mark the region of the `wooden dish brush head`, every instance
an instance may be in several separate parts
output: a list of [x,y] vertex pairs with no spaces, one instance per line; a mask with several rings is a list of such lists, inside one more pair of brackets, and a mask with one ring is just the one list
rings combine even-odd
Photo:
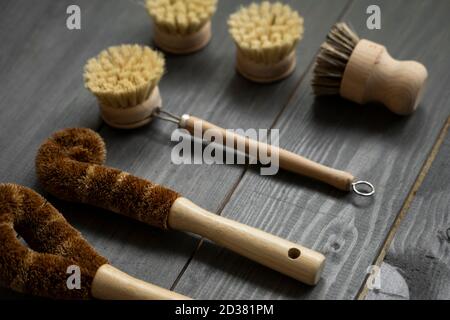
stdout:
[[237,70],[245,77],[253,81],[263,83],[276,81],[287,77],[294,71],[296,64],[296,57],[295,50],[298,43],[302,38],[304,30],[303,19],[298,12],[294,11],[290,6],[279,3],[272,3],[265,1],[259,4],[254,3],[241,9],[230,16],[228,23],[230,33],[237,47]]
[[147,10],[154,23],[154,41],[157,46],[164,51],[175,54],[189,54],[200,50],[208,44],[212,36],[211,27],[211,19],[217,8],[217,0],[147,0],[146,3]]
[[128,129],[140,127],[149,123],[155,110],[161,106],[162,101],[159,93],[158,84],[164,73],[165,63],[163,55],[145,46],[133,45],[121,45],[108,48],[103,51],[96,57],[89,60],[85,66],[84,71],[85,86],[97,97],[100,107],[102,117],[106,123],[115,128]]
[[[99,268],[108,263],[106,259],[97,254],[93,248],[84,240],[79,232],[69,225],[62,215],[49,203],[42,197],[34,191],[24,187],[12,184],[0,184],[0,244],[2,245],[0,257],[0,285],[19,292],[44,297],[58,299],[91,299],[91,287],[96,274]],[[79,266],[81,274],[81,289],[69,290],[67,286],[68,274],[68,267],[74,265]],[[27,247],[18,240],[17,233],[25,240],[29,247]]]
[[428,72],[424,65],[414,61],[399,61],[392,58],[384,46],[361,38],[344,22],[335,24],[328,35],[326,42],[322,44],[320,51],[317,57],[312,84],[314,93],[318,96],[327,95],[339,95],[359,104],[364,104],[370,102],[378,102],[383,104],[394,113],[401,115],[409,115],[415,111],[420,101],[428,76]]

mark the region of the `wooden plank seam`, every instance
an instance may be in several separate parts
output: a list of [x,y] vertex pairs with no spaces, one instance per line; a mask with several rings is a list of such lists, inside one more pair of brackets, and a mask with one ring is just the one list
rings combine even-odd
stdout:
[[[274,119],[273,123],[271,124],[270,129],[274,128],[284,112],[294,98],[304,80],[305,80],[307,75],[311,72],[315,62],[315,54],[311,61],[306,69],[304,73],[300,78],[294,88],[292,92],[288,97],[287,100]],[[217,213],[219,215],[221,215],[223,210],[226,206],[230,200],[237,189],[248,170],[250,166],[246,165],[243,170],[242,174],[231,189],[228,195],[224,199]],[[204,238],[202,238],[183,267],[176,279],[170,288],[170,290],[174,290],[192,261],[196,254],[200,249],[203,243]],[[355,0],[349,0],[336,21],[337,22],[341,20],[348,12],[353,4]],[[320,52],[318,48],[317,53]]]
[[[401,223],[406,216],[413,201],[417,193],[425,179],[435,159],[438,154],[448,132],[450,127],[450,117],[449,117],[443,127],[428,157],[418,175],[415,182],[410,191],[397,216],[389,232],[373,265],[380,267],[386,256],[388,250],[394,238]],[[357,297],[358,300],[364,300],[369,291],[367,284],[370,275],[368,274],[365,279]]]

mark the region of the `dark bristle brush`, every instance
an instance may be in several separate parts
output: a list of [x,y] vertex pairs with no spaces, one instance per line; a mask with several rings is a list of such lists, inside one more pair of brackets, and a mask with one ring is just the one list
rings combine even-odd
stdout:
[[36,168],[39,179],[46,190],[55,196],[64,200],[89,204],[116,212],[163,229],[174,229],[194,233],[211,240],[250,259],[310,285],[314,285],[319,281],[326,258],[320,253],[262,231],[208,212],[171,190],[117,169],[104,166],[106,151],[104,142],[100,136],[92,130],[78,128],[59,131],[43,143],[38,152],[36,160]]
[[[118,299],[122,300],[137,299],[190,299],[184,296],[134,278],[109,265],[107,260],[98,254],[49,202],[32,190],[15,184],[0,184],[0,285],[22,293],[56,299]],[[80,270],[80,287],[69,289],[67,284],[69,276],[68,268],[72,266],[78,266]],[[27,242],[28,248],[17,237],[17,232]]]
[[383,104],[394,113],[401,115],[409,115],[415,111],[421,99],[428,76],[425,66],[415,61],[399,61],[392,58],[384,46],[365,39],[360,39],[356,33],[345,23],[341,23],[335,25],[328,34],[326,42],[322,44],[320,51],[317,57],[312,84],[314,92],[317,96],[328,95],[339,95],[351,101],[361,104],[372,102],[378,102]]

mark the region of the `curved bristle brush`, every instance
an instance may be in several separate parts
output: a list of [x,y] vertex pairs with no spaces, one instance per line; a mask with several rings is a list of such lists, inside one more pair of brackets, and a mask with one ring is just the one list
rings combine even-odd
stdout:
[[36,160],[37,175],[46,190],[55,196],[64,200],[89,204],[131,217],[147,224],[164,229],[172,229],[194,233],[211,240],[237,253],[307,284],[314,285],[318,282],[325,262],[325,257],[320,253],[306,248],[262,231],[211,213],[199,207],[174,191],[114,168],[103,166],[106,152],[104,142],[100,136],[91,129],[67,129],[56,133],[40,147]]
[[[279,157],[279,166],[286,170],[324,182],[344,191],[354,190],[358,195],[369,196],[375,194],[375,189],[370,183],[363,181],[357,181],[352,174],[324,166],[288,151],[235,134],[206,121],[189,115],[179,117],[161,109],[162,105],[158,84],[164,71],[164,60],[162,56],[149,48],[136,45],[123,45],[105,50],[97,57],[89,60],[85,67],[85,85],[98,99],[102,117],[106,123],[115,128],[126,129],[137,128],[147,124],[154,118],[175,122],[179,127],[188,130],[193,136],[196,127],[200,128],[203,134],[208,130],[213,130],[234,141],[234,146],[246,145],[246,151],[251,150],[266,150],[272,154],[277,153]],[[365,192],[359,185],[366,185],[370,190]]]
[[317,96],[326,95],[340,95],[344,98],[360,104],[371,102],[378,102],[383,104],[394,113],[401,115],[409,115],[415,111],[420,101],[428,75],[426,67],[415,61],[399,61],[392,58],[384,46],[361,38],[345,23],[341,22],[335,25],[328,34],[326,42],[322,44],[316,63],[312,84],[314,92]]
[[265,83],[277,81],[287,77],[295,70],[296,62],[296,49],[298,42],[302,39],[304,30],[303,19],[300,15],[289,6],[278,2],[272,3],[265,1],[259,4],[254,3],[241,9],[230,16],[228,23],[230,33],[237,47],[236,63],[236,67],[239,73],[250,80],[261,83]]
[[212,34],[211,27],[211,19],[217,8],[217,0],[147,0],[146,3],[147,10],[153,21],[154,27],[154,41],[157,46],[164,51],[175,54],[189,54],[200,50],[206,46],[209,42]]
[[[107,260],[98,254],[49,202],[32,190],[15,184],[0,184],[0,284],[15,291],[42,297],[57,299],[88,299],[92,298],[103,299],[190,299],[181,295],[134,278],[109,265]],[[80,287],[70,289],[68,285],[70,275],[68,267],[79,266],[80,274]],[[17,233],[24,239],[29,247],[25,246],[17,237]]]

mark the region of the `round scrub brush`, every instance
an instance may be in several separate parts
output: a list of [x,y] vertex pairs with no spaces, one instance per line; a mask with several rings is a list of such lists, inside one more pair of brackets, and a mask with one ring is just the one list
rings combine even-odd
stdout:
[[243,7],[238,11],[230,16],[228,23],[231,35],[237,46],[237,70],[245,77],[253,81],[262,83],[280,80],[287,77],[294,71],[296,63],[296,58],[295,49],[298,43],[302,38],[304,29],[303,24],[303,18],[295,11],[290,6],[279,3],[271,3],[266,1],[259,4],[254,3],[247,7]]
[[[31,189],[13,184],[0,184],[0,284],[18,292],[44,297],[58,299],[87,299],[91,298],[106,299],[187,299],[187,297],[133,278],[108,264],[107,260],[98,254],[49,202]],[[71,274],[68,273],[69,267],[79,266],[80,274],[80,288],[69,288]],[[18,240],[17,233],[23,237],[28,247]]]
[[206,46],[209,42],[211,38],[211,19],[215,12],[217,7],[217,0],[147,0],[146,4],[148,12],[154,23],[154,42],[158,47],[167,52],[177,54],[186,54],[198,51]]
[[159,228],[180,230],[197,234],[215,242],[246,257],[310,285],[315,285],[319,280],[324,266],[325,258],[322,254],[254,228],[239,223],[211,213],[201,208],[174,191],[114,168],[104,166],[106,150],[104,142],[98,134],[90,129],[67,129],[56,133],[40,147],[36,160],[36,168],[38,176],[45,189],[55,196],[65,200],[89,204],[107,209],[130,217]]
[[378,102],[383,104],[393,112],[400,115],[407,115],[413,113],[419,104],[428,75],[427,70],[422,64],[414,61],[402,61],[394,60],[388,53],[384,46],[367,40],[361,40],[354,31],[349,28],[347,24],[341,22],[334,26],[322,46],[317,58],[312,84],[314,92],[317,96],[338,94],[347,99],[360,104],[371,102]]
[[95,58],[90,59],[86,64],[84,72],[85,86],[97,97],[100,107],[102,117],[106,123],[117,128],[136,128],[144,125],[151,121],[152,115],[157,108],[161,106],[161,100],[158,88],[158,84],[164,72],[164,59],[161,54],[145,46],[133,45],[122,45],[109,48],[103,51]]

